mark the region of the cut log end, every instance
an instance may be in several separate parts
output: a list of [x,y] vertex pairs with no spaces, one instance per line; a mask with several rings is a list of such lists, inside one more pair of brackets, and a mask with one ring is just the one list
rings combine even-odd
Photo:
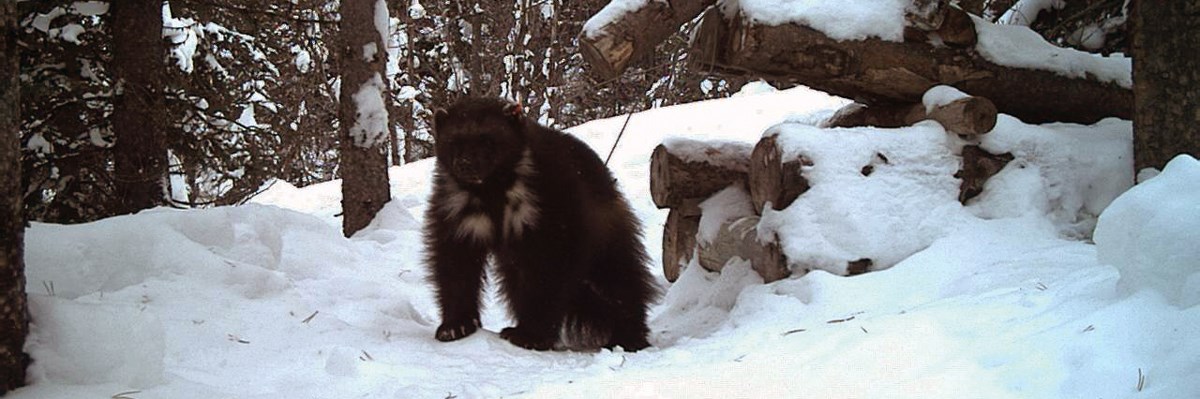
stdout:
[[677,208],[685,201],[691,199],[703,199],[733,184],[745,184],[746,178],[745,172],[724,167],[705,162],[688,162],[672,153],[663,145],[658,145],[651,154],[651,164],[650,189],[653,202],[660,208]]
[[991,131],[996,126],[998,110],[990,100],[980,97],[965,97],[943,105],[936,106],[928,112],[927,117],[938,122],[948,131],[958,134],[971,136],[985,134]]
[[669,212],[663,234],[663,249],[662,264],[664,276],[668,281],[673,282],[677,280],[681,272],[682,266],[690,262],[696,243],[696,235],[699,229],[700,213],[698,202],[691,202]]
[[812,166],[812,161],[803,157],[794,160],[782,161],[782,151],[778,146],[775,136],[762,138],[751,153],[749,184],[751,196],[755,212],[760,214],[769,202],[774,210],[781,210],[787,207],[797,198],[809,189],[809,183],[802,175],[801,170],[803,166]]
[[579,38],[579,48],[586,63],[591,67],[591,71],[603,79],[614,79],[624,70],[632,57],[634,48],[632,41],[624,40],[617,40],[617,36],[605,36],[598,39],[594,39],[582,34]]

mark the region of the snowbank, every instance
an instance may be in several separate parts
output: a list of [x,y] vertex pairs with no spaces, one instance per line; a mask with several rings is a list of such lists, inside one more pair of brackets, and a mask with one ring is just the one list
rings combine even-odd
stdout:
[[[766,136],[776,136],[785,160],[807,157],[812,164],[801,169],[811,188],[783,211],[765,210],[759,226],[759,240],[771,241],[776,235],[793,268],[819,269],[844,276],[849,262],[870,258],[873,270],[888,268],[956,229],[970,216],[986,219],[1030,216],[1047,219],[1064,237],[1089,238],[1098,216],[1117,196],[1132,185],[1132,123],[1108,118],[1093,125],[1059,124],[1029,125],[1003,114],[992,132],[980,138],[979,146],[995,154],[1011,153],[1015,159],[988,182],[982,195],[963,206],[958,202],[960,180],[954,177],[962,162],[957,154],[966,143],[934,122],[923,122],[911,127],[896,129],[857,128],[845,129],[822,129],[799,123],[785,123],[767,130]],[[954,98],[952,92],[931,97]]]
[[934,240],[944,235],[952,220],[962,217],[961,208],[957,201],[959,180],[953,177],[961,162],[953,153],[953,137],[934,123],[924,123],[914,127],[898,129],[857,128],[849,129],[821,129],[810,125],[787,123],[768,130],[766,136],[776,135],[784,161],[806,156],[814,164],[801,169],[811,188],[782,211],[764,210],[759,227],[760,240],[767,241],[778,235],[782,250],[792,266],[824,270],[844,276],[848,262],[870,258],[878,269],[889,267],[927,246]]
[[1095,240],[1100,261],[1117,267],[1121,274],[1120,287],[1128,295],[1147,289],[1164,296],[1167,301],[1186,309],[1200,304],[1200,248],[1195,241],[1200,228],[1200,162],[1187,155],[1180,155],[1171,161],[1158,176],[1140,184],[1119,197],[1101,216],[1095,232]]

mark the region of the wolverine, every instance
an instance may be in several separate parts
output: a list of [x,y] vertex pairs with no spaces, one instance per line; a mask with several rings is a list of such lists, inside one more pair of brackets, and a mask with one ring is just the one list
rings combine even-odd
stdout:
[[468,337],[480,328],[481,293],[489,263],[514,325],[503,329],[499,336],[517,346],[534,350],[589,350],[620,347],[631,352],[648,347],[647,308],[658,294],[649,272],[639,224],[624,196],[618,191],[614,177],[594,151],[575,137],[541,125],[524,116],[520,106],[505,100],[473,97],[460,100],[447,109],[435,111],[433,120],[436,158],[433,187],[426,214],[424,232],[426,259],[442,318],[434,338],[444,342]]

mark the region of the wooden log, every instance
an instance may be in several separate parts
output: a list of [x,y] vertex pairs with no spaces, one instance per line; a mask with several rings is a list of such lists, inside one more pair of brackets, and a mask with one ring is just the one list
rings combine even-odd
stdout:
[[697,247],[698,263],[706,269],[713,271],[721,271],[731,258],[737,257],[750,261],[753,269],[768,283],[788,277],[791,273],[777,241],[763,243],[758,240],[757,224],[759,220],[758,216],[750,216],[729,222],[722,225],[718,234],[713,242]]
[[662,265],[665,278],[672,283],[677,280],[683,266],[690,262],[696,245],[696,236],[699,229],[700,215],[699,200],[692,200],[670,210],[664,228],[663,239]]
[[822,123],[821,127],[851,127],[868,126],[890,128],[909,126],[921,120],[930,119],[937,121],[949,132],[964,136],[975,136],[988,133],[993,129],[997,121],[998,111],[993,103],[985,98],[972,96],[958,99],[946,104],[937,105],[927,110],[924,104],[907,104],[903,105],[887,104],[868,106],[857,103],[849,104],[840,109],[828,120]]
[[726,263],[735,256],[749,260],[751,253],[756,252],[761,247],[757,242],[757,217],[749,217],[723,223],[716,237],[710,243],[697,243],[698,264],[710,271],[721,271]]
[[[1090,124],[1107,117],[1132,118],[1132,90],[1110,82],[1101,82],[1092,78],[1074,78],[1043,70],[1003,67],[988,61],[970,45],[956,46],[935,45],[932,40],[893,42],[875,38],[847,41],[834,40],[814,29],[794,23],[775,25],[760,24],[739,14],[728,18],[714,12],[705,14],[692,43],[715,43],[719,51],[710,50],[697,60],[714,71],[736,74],[746,74],[773,79],[795,81],[816,89],[871,105],[886,104],[917,104],[927,90],[938,85],[951,85],[969,94],[991,100],[999,111],[1019,118],[1029,123],[1042,123],[1056,121]],[[942,42],[975,43],[974,22],[965,13],[955,16],[949,14],[936,33]],[[956,33],[942,30],[959,24],[964,32]],[[721,18],[720,22],[706,21],[710,18]],[[966,18],[957,24],[950,20]]]
[[960,9],[952,7],[945,7],[946,13],[944,22],[938,29],[934,31],[930,38],[952,47],[956,47],[963,48],[975,45],[978,41],[977,32],[974,25],[974,22],[968,13]]
[[947,131],[961,135],[975,136],[985,134],[991,131],[996,125],[998,111],[994,103],[985,98],[972,96],[958,99],[946,104],[937,105],[927,111],[926,118],[939,122]]
[[715,271],[721,271],[731,258],[738,257],[750,261],[754,270],[761,275],[766,283],[788,277],[790,273],[778,244],[774,242],[765,243],[759,242],[757,228],[759,219],[756,215],[731,221],[723,224],[714,240],[710,243],[702,244],[697,247],[698,264],[708,270]]
[[962,168],[954,176],[961,179],[959,201],[965,205],[971,199],[982,193],[986,181],[1005,167],[1014,157],[1011,153],[999,154],[992,154],[975,145],[962,147]]
[[[644,6],[635,10],[625,10],[620,17],[607,20],[588,21],[579,37],[579,47],[586,62],[591,66],[591,70],[605,79],[611,79],[617,77],[633,62],[654,50],[657,45],[673,34],[677,33],[681,25],[692,20],[707,8],[715,3],[715,0],[657,0],[646,2]],[[609,8],[622,6],[621,2],[613,2],[592,18],[602,16],[606,17],[615,11]]]
[[751,255],[752,268],[763,278],[765,283],[768,283],[786,278],[793,274],[779,244],[777,236],[765,243],[760,243],[761,247],[760,251]]
[[926,117],[924,104],[878,104],[869,106],[861,103],[851,103],[841,108],[831,117],[819,126],[826,128],[849,127],[867,127],[894,128],[908,126]]
[[[660,208],[677,207],[687,200],[706,198],[732,184],[747,181],[746,165],[719,164],[707,162],[687,161],[669,151],[666,146],[661,144],[653,150],[651,161],[650,189],[654,203]],[[730,156],[731,154],[713,154],[713,156]],[[734,158],[740,155],[732,154]]]
[[749,186],[754,209],[757,214],[761,215],[765,205],[769,202],[774,210],[781,210],[787,207],[804,192],[809,189],[808,181],[801,175],[801,167],[806,166],[812,166],[812,161],[805,157],[786,160],[782,159],[782,151],[779,147],[775,135],[761,139],[752,152],[750,158]]

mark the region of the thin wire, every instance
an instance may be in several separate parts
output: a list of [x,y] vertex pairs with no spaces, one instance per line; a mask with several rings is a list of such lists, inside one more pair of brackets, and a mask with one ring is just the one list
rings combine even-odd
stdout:
[[620,141],[627,126],[632,116],[632,112],[628,114],[627,113],[627,117],[610,151],[608,155],[605,160],[604,165],[607,166]]

